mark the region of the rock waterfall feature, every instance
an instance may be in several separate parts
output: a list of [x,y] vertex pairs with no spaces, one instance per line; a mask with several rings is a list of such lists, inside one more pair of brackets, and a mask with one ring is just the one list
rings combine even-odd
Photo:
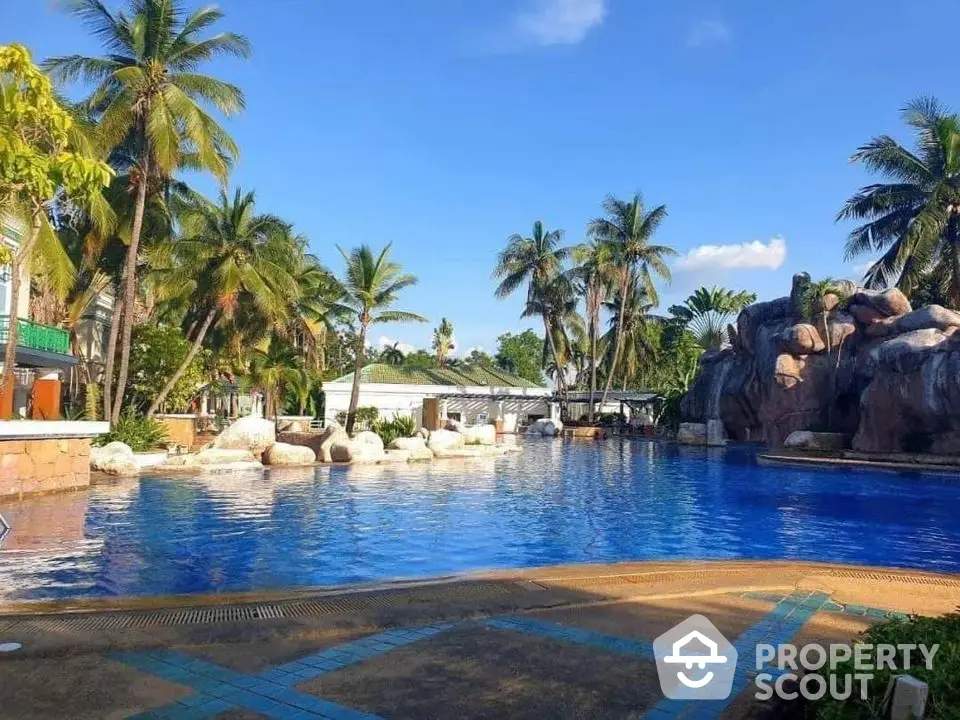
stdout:
[[[736,441],[762,440],[771,448],[783,447],[788,437],[797,431],[840,434],[853,449],[868,452],[898,452],[960,454],[960,334],[960,313],[933,304],[914,311],[905,295],[896,289],[870,291],[844,280],[838,294],[826,294],[810,318],[804,299],[811,278],[806,274],[797,274],[789,297],[754,304],[742,310],[735,324],[728,326],[729,348],[704,354],[699,372],[681,404],[684,437],[715,445],[723,433],[705,431],[721,422],[727,436]],[[704,425],[702,434],[695,426]]]

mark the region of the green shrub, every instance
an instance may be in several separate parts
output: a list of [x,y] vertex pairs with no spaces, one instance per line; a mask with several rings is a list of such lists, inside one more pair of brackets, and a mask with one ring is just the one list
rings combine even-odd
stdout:
[[112,426],[110,432],[97,438],[93,444],[100,446],[117,441],[125,443],[135,452],[142,452],[152,450],[162,446],[168,440],[165,425],[156,419],[138,416],[132,408],[128,408],[122,413],[118,422]]
[[[942,720],[960,720],[960,614],[955,613],[936,618],[914,617],[903,620],[893,620],[876,624],[861,634],[859,642],[873,644],[925,644],[928,648],[939,643],[939,648],[932,660],[932,670],[925,667],[922,654],[916,649],[910,651],[910,675],[928,684],[929,692],[925,717]],[[811,703],[809,717],[821,720],[860,720],[886,717],[883,701],[891,676],[897,673],[886,667],[870,671],[874,677],[868,683],[868,700],[862,700],[857,693],[851,693],[851,697],[843,701],[830,698],[829,694],[820,700]],[[855,672],[852,660],[839,665],[831,674],[844,675]],[[898,666],[903,664],[898,652]],[[843,688],[843,681],[839,678],[838,686]]]
[[415,423],[412,417],[395,413],[392,420],[387,420],[377,419],[371,424],[370,429],[380,437],[384,444],[384,446],[388,446],[395,439],[403,437],[411,437],[415,432]]
[[[357,407],[355,416],[354,431],[361,431],[371,429],[373,423],[379,419],[380,415],[379,410],[375,407],[371,406]],[[336,416],[337,422],[342,425],[346,425],[347,415],[347,411],[341,411]]]

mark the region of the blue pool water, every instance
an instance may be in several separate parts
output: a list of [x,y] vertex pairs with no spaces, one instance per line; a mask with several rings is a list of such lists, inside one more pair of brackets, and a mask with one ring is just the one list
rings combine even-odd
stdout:
[[495,460],[449,461],[413,465],[302,469],[185,479],[144,478],[0,506],[14,530],[0,549],[0,600],[239,591],[429,576],[475,570],[568,563],[660,559],[784,558],[910,567],[960,572],[960,480],[956,477],[759,467],[749,451],[681,448],[644,441],[570,442],[541,440],[524,442],[523,452]]

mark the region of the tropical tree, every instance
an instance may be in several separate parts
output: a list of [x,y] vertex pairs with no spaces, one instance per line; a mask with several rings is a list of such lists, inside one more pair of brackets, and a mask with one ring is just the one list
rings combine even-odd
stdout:
[[301,376],[306,373],[300,357],[294,348],[278,338],[273,338],[265,349],[255,348],[250,351],[250,360],[245,382],[252,388],[264,393],[264,417],[276,417],[281,399],[288,384],[292,383],[300,385],[304,382]]
[[182,233],[170,249],[172,260],[169,268],[158,272],[171,294],[190,298],[192,303],[188,316],[188,333],[193,342],[189,353],[151,404],[147,415],[152,415],[162,404],[201,348],[210,329],[220,317],[229,322],[236,320],[241,306],[254,312],[269,324],[282,325],[289,316],[291,302],[298,300],[300,289],[291,271],[291,259],[298,257],[299,244],[289,231],[289,226],[274,215],[256,214],[254,193],[237,189],[231,199],[222,189],[217,204],[200,197],[180,218]]
[[3,372],[0,378],[0,390],[9,391],[12,383],[18,337],[17,314],[23,269],[32,262],[40,266],[46,282],[63,298],[72,286],[75,269],[50,223],[47,210],[59,191],[63,200],[72,200],[85,207],[90,218],[103,230],[113,225],[115,217],[101,195],[113,175],[111,168],[96,157],[83,129],[56,97],[50,81],[33,63],[27,50],[21,45],[0,46],[0,211],[25,221],[27,231],[13,256],[4,259],[11,267],[11,292]]
[[343,298],[337,306],[355,318],[359,329],[356,340],[354,373],[351,397],[346,420],[346,429],[348,433],[352,432],[356,418],[361,372],[364,362],[364,351],[368,332],[371,324],[399,322],[426,322],[425,318],[415,313],[389,309],[396,303],[399,292],[417,283],[416,276],[403,273],[402,266],[390,260],[391,243],[376,256],[369,246],[363,244],[348,254],[338,247],[347,265],[341,284],[344,290]]
[[450,352],[455,349],[453,340],[454,334],[454,329],[452,323],[444,317],[441,321],[438,327],[434,329],[432,347],[436,354],[436,363],[437,367],[443,367]]
[[923,97],[909,103],[903,111],[903,119],[915,134],[915,149],[911,151],[889,136],[879,136],[857,150],[850,160],[889,178],[889,182],[865,186],[849,199],[837,215],[837,220],[867,220],[851,232],[846,245],[847,259],[883,252],[867,272],[863,281],[870,288],[883,288],[894,284],[909,295],[929,274],[937,279],[955,307],[960,307],[960,119],[933,98]]
[[[604,363],[607,372],[617,376],[608,375],[606,383],[611,384],[615,377],[620,379],[621,389],[626,389],[628,383],[635,382],[640,369],[646,361],[654,359],[657,353],[657,348],[651,340],[648,318],[648,314],[653,305],[642,286],[637,281],[628,291],[627,302],[622,302],[618,290],[610,302],[605,303],[608,312],[610,329],[603,339],[603,345],[609,355]],[[614,364],[612,355],[615,351],[617,327],[621,329],[623,339],[620,360]]]
[[693,332],[702,348],[706,350],[720,350],[726,342],[726,325],[733,315],[756,301],[756,294],[745,291],[736,292],[725,288],[714,286],[712,288],[700,287],[680,305],[671,306],[669,312],[680,322]]
[[[553,320],[551,316],[558,297],[556,281],[562,274],[563,264],[570,254],[570,248],[561,247],[562,230],[547,231],[539,220],[534,223],[531,236],[527,237],[517,234],[510,236],[506,247],[499,255],[493,277],[502,280],[495,291],[498,298],[508,297],[522,285],[527,282],[527,300],[523,315],[539,314],[542,319],[547,342],[556,367],[562,367],[553,333]],[[565,388],[564,373],[559,372],[557,376],[561,393]]]
[[399,341],[398,341],[384,348],[380,357],[381,361],[392,366],[400,366],[404,364],[405,355],[399,347]]
[[654,307],[660,303],[653,279],[654,274],[669,283],[671,275],[665,261],[666,257],[676,255],[676,251],[668,246],[650,244],[653,236],[667,214],[666,207],[662,204],[647,212],[641,195],[637,193],[631,201],[624,201],[611,196],[603,202],[605,216],[592,220],[588,226],[588,234],[596,240],[607,245],[612,256],[620,302],[620,307],[614,341],[614,349],[601,401],[601,408],[606,401],[619,361],[624,341],[623,322],[626,316],[626,304],[631,294],[631,288],[639,284]]
[[[197,71],[205,63],[219,56],[248,57],[250,49],[247,39],[234,33],[221,33],[204,38],[199,36],[224,16],[216,6],[207,6],[188,15],[179,0],[130,0],[128,11],[110,12],[100,0],[66,0],[68,11],[83,21],[100,40],[107,54],[103,58],[74,55],[51,58],[45,65],[58,80],[87,82],[95,85],[86,105],[99,121],[99,132],[105,146],[120,149],[133,165],[129,177],[136,198],[123,276],[122,332],[112,420],[119,418],[127,377],[137,286],[137,263],[147,197],[178,169],[207,170],[224,182],[238,149],[227,133],[204,108],[211,105],[227,116],[244,109],[244,95],[238,87]],[[105,397],[109,401],[114,358],[108,356]]]
[[594,418],[597,383],[598,345],[600,334],[600,315],[605,302],[609,299],[615,278],[612,248],[609,244],[593,240],[574,249],[573,256],[576,263],[571,272],[575,283],[577,283],[584,298],[587,330],[587,340],[589,347],[589,401],[588,420],[592,423]]
[[542,386],[544,380],[542,371],[543,365],[542,361],[544,344],[544,339],[540,337],[530,328],[519,334],[506,333],[497,337],[498,350],[494,359],[496,366],[510,373]]

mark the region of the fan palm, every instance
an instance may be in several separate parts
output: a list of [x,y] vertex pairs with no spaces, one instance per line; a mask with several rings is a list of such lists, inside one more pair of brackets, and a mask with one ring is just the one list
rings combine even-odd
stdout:
[[437,367],[443,367],[451,350],[455,350],[453,341],[454,329],[452,324],[444,316],[441,321],[438,327],[434,330],[433,337],[432,348],[436,354],[436,361]]
[[837,220],[851,219],[865,222],[850,233],[846,246],[847,259],[877,252],[883,253],[867,272],[863,281],[870,288],[882,288],[894,284],[909,295],[929,273],[943,282],[953,305],[960,306],[960,119],[932,98],[921,98],[909,104],[903,111],[903,119],[915,132],[915,148],[912,152],[889,136],[879,136],[857,150],[850,161],[864,164],[869,170],[888,176],[892,182],[865,186],[849,199],[837,215]]
[[227,116],[244,109],[244,95],[238,87],[197,72],[202,64],[221,55],[248,57],[250,49],[247,39],[234,33],[220,33],[203,39],[199,35],[223,18],[223,13],[212,5],[187,14],[180,0],[130,0],[129,12],[108,10],[100,0],[67,0],[68,11],[83,21],[100,40],[107,54],[103,57],[67,56],[51,58],[45,65],[55,78],[66,81],[84,81],[95,86],[86,104],[99,120],[99,131],[105,147],[124,147],[135,166],[129,175],[137,193],[123,278],[122,331],[119,368],[112,418],[115,422],[119,417],[128,370],[137,283],[137,260],[149,185],[185,166],[195,170],[208,170],[224,182],[230,165],[225,158],[239,155],[235,143],[203,106],[213,106]]
[[605,216],[591,221],[588,226],[588,235],[609,246],[616,272],[620,306],[614,342],[614,349],[600,406],[605,403],[619,362],[624,340],[623,323],[626,316],[626,303],[631,295],[631,289],[638,283],[654,307],[660,303],[653,279],[653,274],[668,282],[671,275],[664,258],[677,254],[675,250],[667,246],[651,244],[651,240],[667,213],[664,204],[646,212],[642,197],[638,192],[630,202],[608,197],[603,204]]
[[706,350],[718,350],[726,343],[726,325],[731,316],[756,301],[756,294],[745,291],[735,292],[725,288],[715,286],[709,289],[703,287],[699,288],[680,305],[671,306],[670,312],[677,320],[683,323],[693,332],[702,348]]
[[348,254],[338,247],[346,263],[346,270],[341,283],[344,289],[344,297],[337,306],[357,319],[359,329],[356,342],[354,375],[350,402],[347,415],[346,429],[348,433],[352,432],[356,417],[356,411],[359,399],[359,388],[367,335],[371,325],[377,323],[408,322],[426,322],[425,318],[415,313],[390,309],[395,302],[400,291],[417,283],[416,276],[403,273],[402,266],[390,260],[391,245],[389,244],[376,256],[368,245],[362,245]]
[[[535,307],[543,322],[547,341],[556,366],[561,367],[556,341],[553,334],[553,323],[551,317],[553,310],[551,284],[562,274],[563,264],[571,252],[569,248],[561,247],[562,230],[547,231],[541,221],[535,221],[530,238],[515,234],[511,236],[505,249],[499,254],[494,276],[502,280],[495,291],[497,297],[504,298],[516,291],[522,284],[527,283],[527,301],[523,316],[529,316]],[[560,371],[557,375],[561,392],[565,389],[564,373]]]
[[170,267],[157,271],[169,293],[192,298],[190,312],[192,345],[183,362],[151,404],[147,415],[152,415],[163,403],[200,349],[211,327],[221,316],[228,321],[234,320],[241,305],[255,312],[268,323],[279,324],[287,319],[292,301],[299,299],[299,288],[292,274],[291,259],[297,256],[299,246],[284,222],[272,215],[255,214],[255,194],[238,188],[231,199],[222,189],[216,204],[202,198],[184,212],[180,220],[182,235],[172,246]]

